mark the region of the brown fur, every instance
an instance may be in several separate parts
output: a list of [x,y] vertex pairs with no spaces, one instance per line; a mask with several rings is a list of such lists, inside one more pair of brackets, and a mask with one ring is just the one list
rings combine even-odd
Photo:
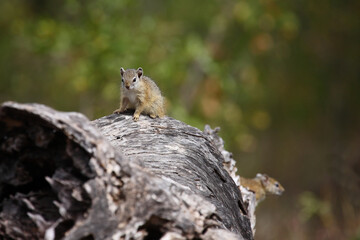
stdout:
[[241,177],[240,180],[241,185],[251,191],[255,193],[256,197],[256,203],[260,202],[265,199],[266,193],[270,194],[281,195],[284,191],[285,190],[281,185],[279,182],[265,174],[257,174],[255,178],[251,179],[249,179]]
[[165,116],[164,100],[159,89],[153,80],[143,75],[142,68],[125,70],[121,68],[122,83],[121,92],[121,99],[120,108],[114,111],[114,113],[121,113],[129,109],[135,110],[133,117],[134,121],[138,120],[141,113],[148,115],[152,118],[160,117],[160,118]]

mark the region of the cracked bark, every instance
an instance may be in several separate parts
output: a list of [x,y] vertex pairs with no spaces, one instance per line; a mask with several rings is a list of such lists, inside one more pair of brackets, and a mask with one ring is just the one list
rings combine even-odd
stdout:
[[205,133],[172,118],[152,119],[146,116],[140,116],[139,122],[133,122],[131,114],[110,115],[91,122],[79,113],[63,113],[40,104],[22,104],[7,101],[0,109],[0,235],[5,239],[220,239],[252,239],[251,227],[242,200],[240,191],[230,176],[223,167],[223,156]]

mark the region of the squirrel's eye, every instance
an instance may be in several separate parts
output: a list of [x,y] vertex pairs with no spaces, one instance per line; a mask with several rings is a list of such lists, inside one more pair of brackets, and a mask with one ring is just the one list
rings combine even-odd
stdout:
[[124,83],[124,79],[120,80],[123,82],[121,83]]
[[279,184],[277,183],[274,184],[276,185],[274,186],[279,187]]
[[133,82],[136,82],[136,78],[135,79],[134,77]]

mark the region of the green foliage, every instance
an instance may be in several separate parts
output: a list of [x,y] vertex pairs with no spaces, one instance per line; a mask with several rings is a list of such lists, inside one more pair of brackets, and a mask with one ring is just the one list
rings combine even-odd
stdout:
[[302,209],[301,213],[302,219],[303,221],[307,221],[311,219],[311,218],[315,216],[324,217],[324,218],[329,214],[331,209],[330,210],[329,202],[320,200],[311,192],[305,192],[301,194],[299,201]]

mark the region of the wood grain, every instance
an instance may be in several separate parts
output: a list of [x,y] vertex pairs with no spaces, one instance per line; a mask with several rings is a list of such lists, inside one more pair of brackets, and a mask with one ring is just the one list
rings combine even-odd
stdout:
[[131,114],[117,115],[113,114],[90,122],[82,114],[59,112],[41,104],[20,104],[13,102],[7,102],[0,107],[0,205],[0,235],[6,239],[217,239],[216,236],[224,236],[228,239],[253,239],[249,220],[242,208],[241,194],[234,182],[222,166],[222,155],[205,134],[197,129],[171,118],[153,119],[141,115],[138,122],[133,122]]

